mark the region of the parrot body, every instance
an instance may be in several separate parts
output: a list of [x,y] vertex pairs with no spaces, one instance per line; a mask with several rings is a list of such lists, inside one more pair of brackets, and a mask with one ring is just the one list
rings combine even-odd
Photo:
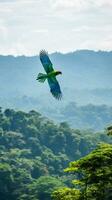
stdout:
[[50,87],[50,90],[52,94],[55,98],[59,100],[60,98],[61,100],[62,95],[59,84],[56,78],[57,74],[58,75],[63,73],[60,71],[56,71],[53,69],[53,65],[50,60],[48,56],[48,54],[45,50],[41,50],[43,51],[40,51],[40,59],[43,66],[46,72],[46,74],[40,73],[38,74],[37,79],[39,82],[44,83],[47,78],[48,83]]
[[44,82],[47,78],[51,78],[56,76],[62,73],[60,71],[56,71],[52,70],[54,71],[48,73],[48,74],[39,73],[37,79],[39,82]]

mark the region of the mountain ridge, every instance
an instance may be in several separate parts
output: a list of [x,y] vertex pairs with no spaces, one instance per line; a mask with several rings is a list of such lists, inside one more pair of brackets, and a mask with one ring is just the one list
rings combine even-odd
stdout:
[[[49,89],[47,82],[43,84],[36,81],[37,74],[44,71],[38,56],[29,57],[23,56],[16,57],[12,56],[0,56],[0,76],[1,74],[0,83],[0,105],[4,108],[11,108],[27,110],[33,109],[37,109],[45,115],[53,119],[60,120],[61,117],[60,112],[61,109],[66,110],[66,106],[70,109],[71,102],[75,102],[78,106],[91,104],[100,106],[104,104],[111,107],[112,105],[112,98],[111,100],[112,92],[112,52],[105,52],[99,51],[97,52],[89,50],[79,50],[72,53],[64,54],[58,53],[48,54],[53,64],[55,69],[59,69],[63,73],[62,76],[58,76],[57,78],[60,84],[63,94],[63,98],[60,102],[55,100],[52,96]],[[76,117],[74,113],[74,118],[67,116],[64,117],[64,120],[68,121],[72,124],[74,124],[75,117]]]

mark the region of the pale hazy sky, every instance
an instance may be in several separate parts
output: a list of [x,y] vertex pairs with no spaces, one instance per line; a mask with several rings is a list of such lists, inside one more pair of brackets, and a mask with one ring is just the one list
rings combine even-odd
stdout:
[[112,0],[0,0],[0,54],[6,55],[8,54],[19,55],[23,54],[28,55],[37,55],[42,48],[47,49],[50,53],[56,51],[61,52],[65,52],[74,51],[78,49],[108,50],[112,50]]

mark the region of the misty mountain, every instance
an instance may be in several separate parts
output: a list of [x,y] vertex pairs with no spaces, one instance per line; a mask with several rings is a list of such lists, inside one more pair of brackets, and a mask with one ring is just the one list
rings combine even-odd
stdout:
[[[63,117],[61,112],[73,102],[80,106],[89,104],[100,105],[104,104],[108,106],[112,106],[112,52],[99,51],[97,52],[89,50],[81,50],[65,54],[59,53],[54,53],[49,56],[54,65],[55,69],[62,71],[62,75],[58,76],[58,80],[61,86],[63,94],[63,98],[60,102],[55,100],[49,92],[49,88],[47,82],[43,84],[36,81],[36,78],[39,72],[45,72],[41,64],[38,56],[27,57],[25,56],[20,56],[16,57],[12,56],[0,56],[0,105],[4,108],[10,107],[17,109],[22,109],[26,111],[33,109],[39,110],[42,113],[47,116],[57,120],[63,120],[71,122],[71,124],[74,124],[74,119],[64,113]],[[84,124],[82,127],[84,128]]]
[[[112,77],[111,79],[112,71],[112,50],[111,52],[107,52],[99,51],[98,52],[86,50],[79,50],[81,51],[76,51],[72,53],[63,54],[59,53],[54,53],[50,55],[50,57],[54,65],[55,69],[58,69],[62,71],[63,75],[64,76],[58,78],[61,83],[63,89],[86,89],[107,88],[111,88],[112,82]],[[10,56],[0,56],[0,72],[1,76],[0,81],[0,93],[4,93],[4,95],[6,95],[10,93],[11,94],[14,92],[27,95],[29,94],[36,95],[36,92],[37,94],[40,87],[40,86],[35,80],[38,73],[44,71],[38,56],[29,57],[23,56],[16,57]],[[42,91],[43,90],[47,89],[43,86],[42,87]]]

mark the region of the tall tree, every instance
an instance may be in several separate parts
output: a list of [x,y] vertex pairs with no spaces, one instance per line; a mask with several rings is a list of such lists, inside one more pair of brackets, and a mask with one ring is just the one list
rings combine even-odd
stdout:
[[[112,145],[108,144],[103,144],[99,146],[96,149],[82,159],[70,163],[68,168],[65,169],[65,172],[70,172],[75,173],[75,180],[73,180],[73,185],[74,183],[75,188],[78,188],[78,194],[79,196],[74,198],[74,200],[77,199],[82,200],[110,200],[112,197]],[[61,191],[63,190],[55,191],[53,194],[53,198],[57,200],[63,200],[62,195],[63,197],[66,193],[67,188],[66,190]],[[71,200],[73,199],[73,195],[74,189],[71,189],[71,191],[69,191],[70,194],[68,199]]]

